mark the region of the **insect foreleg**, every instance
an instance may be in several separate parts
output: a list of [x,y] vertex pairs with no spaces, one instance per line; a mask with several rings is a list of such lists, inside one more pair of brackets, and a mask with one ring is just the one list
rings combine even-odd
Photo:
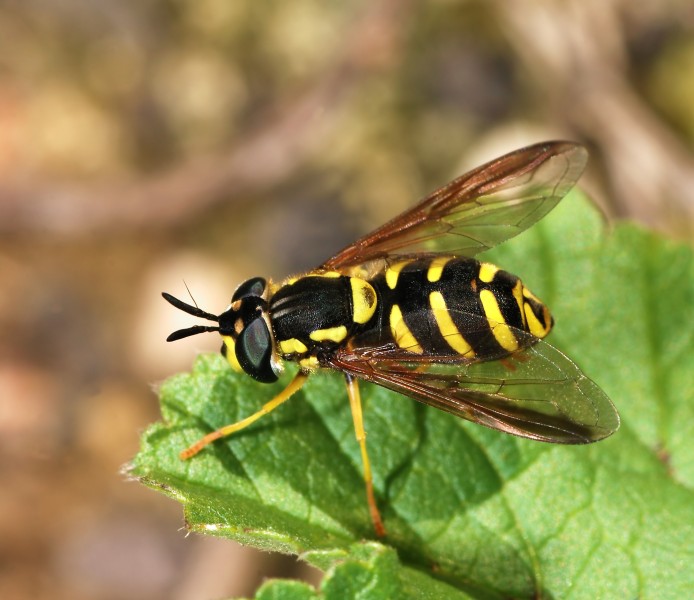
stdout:
[[188,459],[200,452],[204,447],[216,440],[242,430],[263,416],[269,413],[287,400],[303,386],[308,379],[308,375],[300,370],[289,385],[279,394],[274,398],[268,402],[257,412],[237,422],[223,427],[206,435],[189,447],[181,452],[179,456],[183,460]]

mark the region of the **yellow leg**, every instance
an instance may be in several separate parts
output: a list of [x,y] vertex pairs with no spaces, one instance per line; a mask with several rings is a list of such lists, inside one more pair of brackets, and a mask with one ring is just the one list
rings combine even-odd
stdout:
[[308,375],[299,371],[290,384],[279,394],[274,398],[268,402],[258,411],[252,415],[238,422],[228,425],[208,434],[183,451],[179,455],[180,459],[185,460],[190,458],[197,454],[206,446],[216,440],[241,430],[245,428],[263,416],[269,413],[287,400],[304,385],[308,378]]
[[376,502],[373,490],[372,475],[366,447],[366,433],[364,428],[363,421],[360,393],[357,380],[350,375],[346,375],[346,383],[357,440],[360,446],[363,464],[364,478],[366,489],[367,500],[372,520],[377,536],[384,537],[386,533]]

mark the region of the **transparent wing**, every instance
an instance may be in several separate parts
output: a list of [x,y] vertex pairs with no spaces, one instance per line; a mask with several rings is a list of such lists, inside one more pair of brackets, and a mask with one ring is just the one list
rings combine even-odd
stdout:
[[553,346],[526,333],[513,329],[523,349],[507,357],[489,361],[468,360],[452,351],[448,354],[429,354],[413,355],[391,343],[372,346],[374,339],[357,341],[353,347],[341,349],[334,358],[332,366],[367,381],[372,382],[473,422],[507,433],[546,442],[572,444],[590,443],[611,435],[619,426],[619,417],[611,401],[599,387],[582,373],[572,361]]
[[582,146],[568,142],[555,141],[538,144],[521,149],[496,159],[460,177],[429,195],[412,208],[345,248],[320,267],[326,269],[340,269],[396,256],[420,253],[445,253],[463,256],[473,256],[522,232],[547,214],[574,185],[584,169],[587,159],[587,151]]

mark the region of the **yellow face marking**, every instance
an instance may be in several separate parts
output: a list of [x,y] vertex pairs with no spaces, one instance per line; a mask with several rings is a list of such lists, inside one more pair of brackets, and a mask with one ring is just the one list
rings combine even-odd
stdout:
[[482,262],[480,265],[479,275],[478,276],[480,280],[485,283],[489,283],[493,281],[495,275],[500,269],[494,265],[490,263]]
[[387,268],[385,276],[386,282],[390,289],[396,289],[397,283],[401,270],[412,261],[402,261],[392,265]]
[[506,323],[501,312],[496,298],[491,291],[485,289],[480,292],[480,299],[486,316],[489,321],[494,336],[501,347],[509,352],[513,352],[518,349],[518,341],[509,327]]
[[432,309],[435,320],[441,334],[452,349],[462,356],[469,358],[473,358],[475,353],[471,346],[463,337],[453,321],[448,311],[442,293],[434,291],[429,295],[430,305]]
[[344,325],[331,328],[321,329],[311,332],[309,337],[316,342],[331,341],[338,343],[344,340],[347,335],[347,329]]
[[521,316],[522,321],[524,328],[527,327],[527,321],[524,308],[523,291],[523,287],[522,281],[518,279],[512,291],[513,296],[518,306]]
[[319,368],[319,363],[317,357],[313,356],[309,356],[300,360],[299,364],[302,369],[310,371],[314,371]]
[[353,317],[353,321],[360,324],[363,324],[369,321],[375,312],[377,304],[377,299],[375,290],[368,282],[355,277],[351,277],[350,281],[352,293]]
[[292,339],[284,340],[279,342],[279,347],[282,354],[301,354],[307,352],[308,349],[306,345],[299,340],[295,338],[290,338]]
[[234,326],[234,330],[238,336],[239,335],[240,335],[244,327],[243,325],[243,321],[240,317],[235,321]]
[[416,339],[407,326],[403,319],[401,311],[398,305],[393,305],[390,314],[390,326],[392,335],[398,347],[413,353],[419,354],[423,354],[423,349],[419,344]]
[[450,261],[450,257],[438,257],[431,262],[427,271],[427,278],[429,282],[437,282],[441,277],[444,268],[446,264]]
[[228,362],[234,371],[241,373],[243,370],[236,357],[235,350],[235,343],[234,339],[230,336],[222,336],[224,345],[226,346],[226,357]]

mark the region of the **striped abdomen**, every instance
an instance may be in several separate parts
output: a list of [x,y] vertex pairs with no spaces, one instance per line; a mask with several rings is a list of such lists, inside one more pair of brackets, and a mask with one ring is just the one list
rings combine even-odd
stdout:
[[530,333],[536,338],[544,338],[549,332],[554,322],[547,308],[524,286],[519,278],[493,265],[468,258],[440,257],[406,260],[392,264],[384,273],[370,281],[378,295],[378,313],[368,325],[381,332],[380,339],[389,334],[398,346],[412,353],[442,355],[458,354],[473,360],[488,360],[502,357],[528,345],[532,338],[520,339],[513,329]]

